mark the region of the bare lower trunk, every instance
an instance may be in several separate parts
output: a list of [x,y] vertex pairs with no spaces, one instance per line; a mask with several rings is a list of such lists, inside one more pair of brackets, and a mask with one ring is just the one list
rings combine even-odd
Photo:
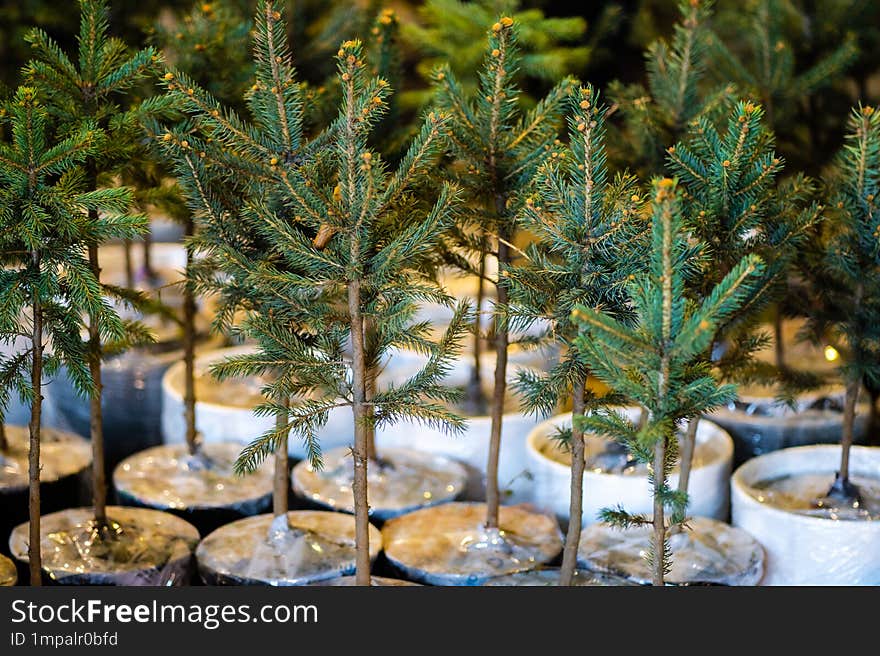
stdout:
[[364,339],[364,324],[361,314],[360,280],[352,280],[348,286],[348,302],[351,327],[353,384],[353,406],[355,441],[353,452],[354,470],[353,484],[356,530],[356,584],[360,586],[370,586],[369,527],[369,510],[367,470],[369,458],[369,434],[366,398],[368,383],[368,375],[366,369]]
[[7,453],[9,448],[8,439],[6,434],[5,421],[5,417],[0,417],[0,454]]
[[[89,368],[94,387],[90,398],[90,429],[93,463],[93,502],[95,523],[100,527],[106,525],[106,484],[102,408],[102,384],[101,369],[102,349],[97,315],[89,314],[89,335],[88,354]],[[98,249],[96,245],[90,245],[88,251],[90,267],[96,280],[100,280],[100,268],[98,258]]]
[[481,364],[482,348],[482,308],[485,291],[485,275],[486,257],[483,253],[480,258],[478,284],[476,299],[476,310],[474,321],[473,361],[470,381],[468,387],[468,403],[474,414],[478,414],[485,404],[483,393]]
[[[288,449],[288,436],[286,432],[279,441],[275,451],[273,485],[273,516],[278,517],[286,516],[288,511],[288,501],[289,477],[290,471]],[[276,415],[276,429],[280,429],[286,426],[288,422],[288,414],[286,410]],[[285,401],[285,408],[289,404]]]
[[[196,422],[195,367],[194,363],[195,359],[196,327],[195,328],[196,308],[195,295],[191,283],[191,268],[193,264],[193,254],[191,246],[187,246],[186,257],[186,268],[183,299],[183,342],[185,373],[184,412],[186,431],[186,442],[190,455],[195,455],[200,447],[199,443]],[[193,233],[193,223],[191,218],[187,223],[186,230],[186,236],[191,237]]]
[[[43,324],[42,309],[39,297],[35,292],[32,305],[33,309],[32,355],[31,380],[33,391],[29,429],[29,541],[28,552],[30,576],[31,586],[40,586],[42,582],[41,536],[40,459],[41,416],[42,406]],[[39,272],[41,258],[35,252],[32,256],[33,267]]]
[[654,448],[653,477],[654,496],[653,501],[653,548],[652,571],[652,583],[656,586],[663,586],[665,573],[665,544],[666,534],[663,499],[660,494],[660,489],[664,482],[664,469],[666,449],[665,438],[658,441]]
[[880,412],[878,412],[878,400],[880,400],[880,393],[876,390],[871,390],[870,397],[869,419],[868,424],[869,428],[868,433],[868,444],[871,446],[878,446],[880,443],[880,425],[877,424],[880,422]]
[[774,320],[774,335],[775,357],[777,370],[784,371],[786,367],[785,358],[785,346],[783,336],[783,327],[782,314],[777,310]]
[[583,509],[583,480],[585,465],[585,448],[583,431],[577,427],[577,417],[584,414],[585,406],[585,394],[583,381],[574,386],[573,395],[572,433],[571,452],[570,509],[570,515],[564,550],[559,582],[559,586],[571,586],[576,569],[577,555],[581,532]]
[[696,435],[701,418],[698,416],[693,418],[689,421],[688,426],[681,443],[680,460],[680,466],[678,486],[678,490],[682,492],[687,493],[689,485],[689,480],[692,468],[695,449]]
[[[375,410],[373,405],[373,401],[376,393],[376,380],[379,373],[375,368],[371,367],[366,369],[365,402],[365,413],[368,419],[366,430],[367,435],[366,444],[368,461],[377,462],[377,455],[375,443],[375,427],[373,421]],[[364,350],[366,351],[373,328],[373,323],[369,317],[363,318],[365,339]]]
[[857,403],[860,392],[861,384],[860,380],[856,379],[848,383],[846,391],[844,410],[841,445],[841,459],[839,473],[840,480],[844,483],[849,483],[849,461],[850,452],[853,440],[855,413]]
[[[487,467],[487,481],[486,485],[487,509],[486,528],[499,528],[500,494],[498,476],[504,408],[506,393],[507,364],[509,335],[506,327],[498,329],[495,337],[496,359],[491,415],[491,425],[489,455]],[[505,264],[509,263],[509,248],[502,238],[498,246],[499,275]],[[498,285],[497,296],[499,305],[506,306],[508,299],[507,288],[503,285]]]
[[126,287],[130,289],[134,288],[134,271],[132,255],[132,241],[129,239],[124,239],[124,253],[125,271]]
[[143,263],[145,276],[150,280],[156,276],[152,266],[152,233],[148,230],[143,237]]

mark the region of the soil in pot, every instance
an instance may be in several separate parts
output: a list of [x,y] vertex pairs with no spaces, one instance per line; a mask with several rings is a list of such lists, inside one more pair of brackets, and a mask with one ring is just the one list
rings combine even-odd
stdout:
[[266,512],[271,507],[273,476],[271,467],[265,464],[252,474],[241,476],[235,474],[233,466],[241,448],[238,443],[212,442],[201,446],[195,455],[191,455],[185,445],[165,445],[152,448],[129,457],[120,463],[114,472],[113,481],[118,500],[121,504],[168,511],[190,521],[203,536],[232,521]]
[[17,569],[14,562],[4,556],[0,555],[0,587],[13,587],[17,582],[18,578],[17,573]]
[[499,529],[485,528],[486,504],[472,503],[450,503],[420,510],[388,521],[382,531],[385,554],[390,564],[407,579],[431,585],[482,585],[492,577],[530,570],[551,561],[558,556],[562,548],[562,536],[555,519],[520,506],[502,506],[499,515]]
[[[421,453],[406,449],[384,449],[368,467],[368,494],[371,516],[380,522],[422,508],[450,501],[458,497],[464,489],[468,473],[461,464],[442,456]],[[306,501],[331,510],[354,513],[354,500],[352,490],[353,466],[350,448],[342,447],[324,453],[323,468],[318,472],[305,460],[293,467],[292,486],[297,495]]]
[[[667,583],[675,585],[698,585],[713,584],[735,586],[753,586],[760,582],[764,569],[764,551],[757,541],[746,532],[719,521],[701,517],[688,519],[687,527],[669,536],[671,551],[671,569],[665,578]],[[621,576],[640,584],[651,584],[652,576],[650,565],[645,556],[650,551],[653,527],[645,526],[621,530],[604,523],[597,523],[585,528],[582,534],[578,552],[578,565],[593,571]]]
[[[84,495],[84,478],[82,474],[91,466],[91,450],[89,442],[74,434],[44,427],[41,431],[41,509],[47,513],[57,511],[79,503]],[[7,553],[8,539],[14,527],[28,520],[28,469],[29,427],[5,424],[8,448],[0,454],[0,551]]]
[[813,517],[846,521],[867,521],[880,520],[880,479],[866,476],[851,476],[849,480],[859,489],[859,499],[851,504],[826,496],[836,478],[834,472],[802,472],[758,481],[749,486],[749,492],[756,500],[781,510]]
[[[196,553],[200,576],[207,585],[261,585],[282,586],[303,585],[354,573],[356,568],[355,551],[355,518],[347,514],[318,511],[291,511],[284,515],[266,514],[239,520],[218,529],[206,537],[199,546]],[[381,549],[382,539],[379,530],[370,526],[370,555],[374,560]]]
[[[193,570],[193,552],[199,540],[198,530],[182,519],[171,514],[149,509],[108,506],[108,523],[102,526],[95,524],[93,508],[73,508],[41,517],[41,551],[46,579],[57,584],[76,585],[150,586],[178,586],[188,584]],[[25,523],[14,530],[10,539],[10,548],[14,557],[21,563],[27,563],[28,527]]]

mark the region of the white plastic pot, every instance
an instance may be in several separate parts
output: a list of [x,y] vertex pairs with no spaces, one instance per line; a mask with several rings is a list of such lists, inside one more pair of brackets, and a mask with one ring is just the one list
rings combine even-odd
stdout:
[[[485,482],[491,427],[491,416],[468,417],[464,434],[455,436],[434,428],[409,421],[402,421],[392,426],[381,426],[376,431],[376,449],[402,448],[449,457],[460,461],[469,468],[471,477],[464,497],[471,500],[484,499]],[[527,470],[526,439],[529,432],[540,419],[532,415],[524,415],[519,412],[508,412],[503,417],[498,479],[504,503],[519,503],[529,499],[531,484]],[[466,386],[471,374],[471,359],[461,356],[454,363],[445,381],[451,387]],[[383,376],[387,380],[403,379],[415,372],[411,365],[395,369],[393,357]],[[495,356],[489,352],[482,359],[482,368],[489,380],[493,376]],[[508,386],[515,380],[516,371],[522,367],[514,356],[508,367]]]
[[[200,401],[197,394],[196,411],[196,425],[204,440],[208,442],[232,441],[247,444],[275,426],[274,416],[258,416],[253,413],[253,406],[246,402],[237,405]],[[162,381],[162,430],[165,444],[183,443],[185,436],[184,405],[184,362],[178,362],[167,370]],[[351,444],[353,440],[353,421],[351,408],[341,407],[330,411],[328,421],[318,434],[322,449],[326,450],[336,447]],[[196,359],[196,371],[206,370],[209,365],[230,356],[253,351],[251,345],[208,351]],[[289,450],[291,456],[303,460],[307,455],[303,443],[291,435]]]
[[[737,469],[732,478],[732,524],[746,530],[762,544],[766,553],[764,585],[880,585],[880,521],[838,520],[808,516],[781,509],[759,501],[750,491],[753,485],[766,481],[802,473],[832,473],[838,470],[840,458],[840,446],[821,445],[785,449],[754,458]],[[880,448],[854,446],[850,455],[850,476],[880,477]]]
[[[723,520],[727,517],[729,505],[729,479],[732,465],[733,445],[731,438],[724,430],[709,421],[701,420],[696,433],[697,444],[703,446],[703,461],[692,469],[689,482],[689,514]],[[532,475],[530,502],[541,510],[554,513],[561,521],[567,522],[569,515],[570,491],[570,468],[546,455],[543,451],[548,445],[559,427],[571,427],[571,412],[551,418],[539,424],[529,433],[526,444],[527,466]],[[583,522],[586,526],[599,521],[598,514],[602,508],[621,506],[631,513],[651,513],[653,506],[651,485],[647,476],[635,474],[623,475],[588,470],[584,474]],[[607,443],[605,439],[597,436],[585,436],[586,458],[598,451]],[[637,419],[638,409],[627,409],[626,414],[633,420]],[[678,481],[677,471],[670,476],[670,486],[675,487]]]

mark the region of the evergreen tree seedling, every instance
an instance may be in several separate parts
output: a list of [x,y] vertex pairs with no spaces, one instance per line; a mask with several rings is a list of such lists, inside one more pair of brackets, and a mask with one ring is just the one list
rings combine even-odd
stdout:
[[[548,413],[571,396],[573,418],[581,417],[599,401],[587,385],[589,370],[573,343],[579,331],[571,312],[577,304],[600,308],[625,323],[630,318],[625,285],[640,269],[647,243],[648,224],[640,215],[644,199],[633,176],[624,175],[609,179],[605,148],[605,117],[607,109],[592,86],[573,88],[568,97],[569,147],[556,147],[547,163],[539,168],[532,193],[524,202],[525,226],[535,237],[522,261],[503,271],[510,290],[510,325],[527,325],[539,319],[549,320],[548,340],[559,344],[564,351],[560,361],[546,374],[521,370],[517,384],[529,411]],[[571,455],[571,484],[570,515],[559,585],[572,585],[582,521],[584,458],[584,436],[578,423],[564,437]]]
[[598,410],[580,420],[580,429],[607,436],[626,444],[634,456],[650,465],[654,501],[652,517],[631,514],[622,508],[604,510],[602,519],[619,528],[647,525],[652,527],[650,559],[653,584],[662,586],[670,565],[669,528],[685,521],[686,494],[671,488],[667,479],[677,459],[677,430],[682,422],[735,398],[735,386],[718,383],[702,356],[711,343],[718,327],[740,309],[757,290],[764,265],[756,255],[746,256],[733,267],[703,300],[696,302],[686,297],[686,283],[706,245],[693,241],[684,228],[679,190],[674,179],[656,179],[652,187],[652,239],[649,269],[628,283],[627,290],[635,317],[631,327],[600,310],[583,306],[576,308],[575,316],[582,329],[577,344],[592,372],[615,392],[638,403],[647,414],[640,426],[611,409]]
[[[42,93],[49,111],[62,131],[71,120],[89,119],[106,134],[102,148],[90,153],[84,164],[86,172],[86,183],[91,190],[98,190],[104,176],[104,181],[129,154],[133,141],[138,139],[138,113],[146,108],[122,109],[119,102],[135,83],[147,76],[158,57],[153,49],[147,48],[130,55],[126,44],[109,35],[109,6],[105,0],[81,0],[80,30],[77,56],[74,63],[43,30],[35,29],[27,37],[33,48],[36,59],[28,64],[25,74]],[[101,361],[103,357],[101,315],[94,313],[89,317],[88,334],[89,369],[94,384],[90,398],[90,430],[93,449],[93,484],[95,517],[98,524],[106,524],[106,493],[102,407]],[[87,244],[93,279],[100,281],[99,246],[109,238],[99,233]],[[130,344],[146,337],[130,323],[132,329],[121,342]],[[103,284],[102,293],[119,297],[122,291]],[[97,209],[89,209],[92,220],[98,221]]]
[[[667,164],[670,171],[679,177],[681,188],[688,194],[682,203],[686,226],[699,241],[705,244],[711,257],[688,283],[689,293],[696,299],[707,299],[724,278],[749,254],[759,254],[764,261],[759,286],[744,304],[724,320],[714,323],[717,332],[706,348],[704,359],[718,368],[725,380],[746,381],[763,373],[754,368],[753,352],[766,342],[753,330],[761,312],[784,294],[787,276],[810,229],[818,219],[820,206],[811,200],[812,185],[800,175],[777,185],[776,179],[783,167],[783,160],[775,154],[772,134],[763,127],[763,108],[749,101],[741,101],[730,107],[725,127],[719,130],[706,118],[695,121],[683,141],[667,149]],[[683,440],[679,489],[687,492],[693,457],[698,418],[693,419]]]
[[[413,320],[417,300],[450,301],[422,271],[426,255],[453,221],[458,191],[445,184],[429,204],[409,193],[443,153],[447,116],[431,112],[397,168],[392,170],[368,144],[371,132],[383,116],[390,90],[386,81],[370,74],[360,41],[345,41],[337,53],[338,82],[342,91],[338,115],[325,130],[311,140],[305,136],[305,93],[295,78],[280,13],[275,3],[265,3],[258,12],[255,50],[258,77],[247,99],[252,123],[220,105],[182,73],[165,74],[170,93],[181,101],[201,133],[168,131],[159,138],[173,153],[181,179],[200,225],[198,242],[225,275],[220,287],[227,308],[220,320],[231,317],[235,307],[246,310],[240,329],[258,343],[257,353],[227,359],[213,370],[218,376],[261,375],[269,379],[263,390],[268,399],[257,411],[276,416],[276,427],[245,448],[238,462],[239,471],[252,471],[271,452],[277,457],[276,519],[286,514],[286,439],[290,432],[304,439],[313,469],[320,469],[323,461],[317,434],[334,408],[351,408],[354,428],[353,471],[348,480],[353,489],[357,551],[357,583],[368,584],[370,567],[368,469],[383,466],[373,443],[375,427],[408,418],[457,431],[463,421],[445,407],[456,395],[440,383],[456,350],[467,312],[460,306],[452,325],[438,344],[427,339],[430,326]],[[427,355],[427,363],[413,376],[383,391],[375,382],[381,365],[392,351],[412,347]]]
[[859,505],[859,489],[850,481],[849,456],[852,443],[856,408],[863,380],[875,388],[880,380],[878,344],[880,320],[880,255],[877,198],[880,187],[880,112],[874,106],[861,106],[854,110],[849,120],[845,145],[838,155],[835,168],[828,184],[831,194],[830,234],[827,238],[824,265],[832,286],[826,293],[825,314],[821,319],[830,329],[833,343],[842,356],[841,375],[846,385],[840,469],[828,496],[836,501],[851,505]]
[[[475,253],[479,264],[476,272],[483,282],[488,256],[494,256],[501,272],[514,260],[521,213],[530,179],[554,145],[565,107],[565,99],[574,82],[566,78],[530,111],[524,113],[519,106],[520,90],[515,83],[520,62],[514,19],[505,15],[490,27],[484,63],[479,75],[479,89],[475,96],[467,95],[450,67],[442,67],[434,73],[439,108],[450,115],[450,130],[453,155],[473,211],[460,225],[458,236],[459,244]],[[508,373],[507,369],[510,335],[505,313],[508,302],[508,288],[503,276],[492,282],[496,288],[496,305],[493,313],[495,366],[492,396],[488,402],[491,415],[491,431],[487,470],[487,530],[497,531],[500,500],[498,472]],[[481,325],[478,319],[475,328],[474,369],[468,392],[468,405],[473,408],[485,407],[480,360]]]
[[[94,123],[86,120],[62,139],[53,139],[49,126],[53,118],[33,88],[21,87],[4,109],[5,118],[11,125],[12,142],[0,144],[0,176],[4,185],[0,197],[0,211],[3,264],[0,324],[4,342],[23,336],[28,339],[28,347],[3,360],[2,369],[4,395],[12,385],[31,404],[30,435],[30,511],[29,552],[31,583],[41,584],[40,481],[40,439],[42,423],[42,377],[55,375],[63,365],[79,391],[86,395],[95,393],[96,380],[92,379],[87,348],[80,337],[84,315],[98,319],[102,338],[123,341],[130,335],[130,329],[111,308],[84,252],[93,244],[107,238],[133,238],[145,228],[143,218],[126,214],[130,201],[130,191],[121,188],[90,190],[80,167],[103,148],[103,135]],[[52,351],[46,351],[47,341],[51,341]]]

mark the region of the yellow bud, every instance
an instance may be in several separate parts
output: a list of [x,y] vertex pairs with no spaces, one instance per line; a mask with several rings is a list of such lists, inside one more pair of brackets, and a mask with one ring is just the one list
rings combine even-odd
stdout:
[[171,80],[174,78],[174,74],[170,72],[168,72],[162,77],[166,80]]
[[270,160],[270,165],[274,166],[278,163],[278,159],[276,157],[272,157]]
[[501,17],[500,22],[503,26],[508,27],[512,26],[514,22],[512,18],[506,16],[502,18]]
[[497,22],[492,25],[492,30],[495,32],[499,32],[501,29],[501,24]]

